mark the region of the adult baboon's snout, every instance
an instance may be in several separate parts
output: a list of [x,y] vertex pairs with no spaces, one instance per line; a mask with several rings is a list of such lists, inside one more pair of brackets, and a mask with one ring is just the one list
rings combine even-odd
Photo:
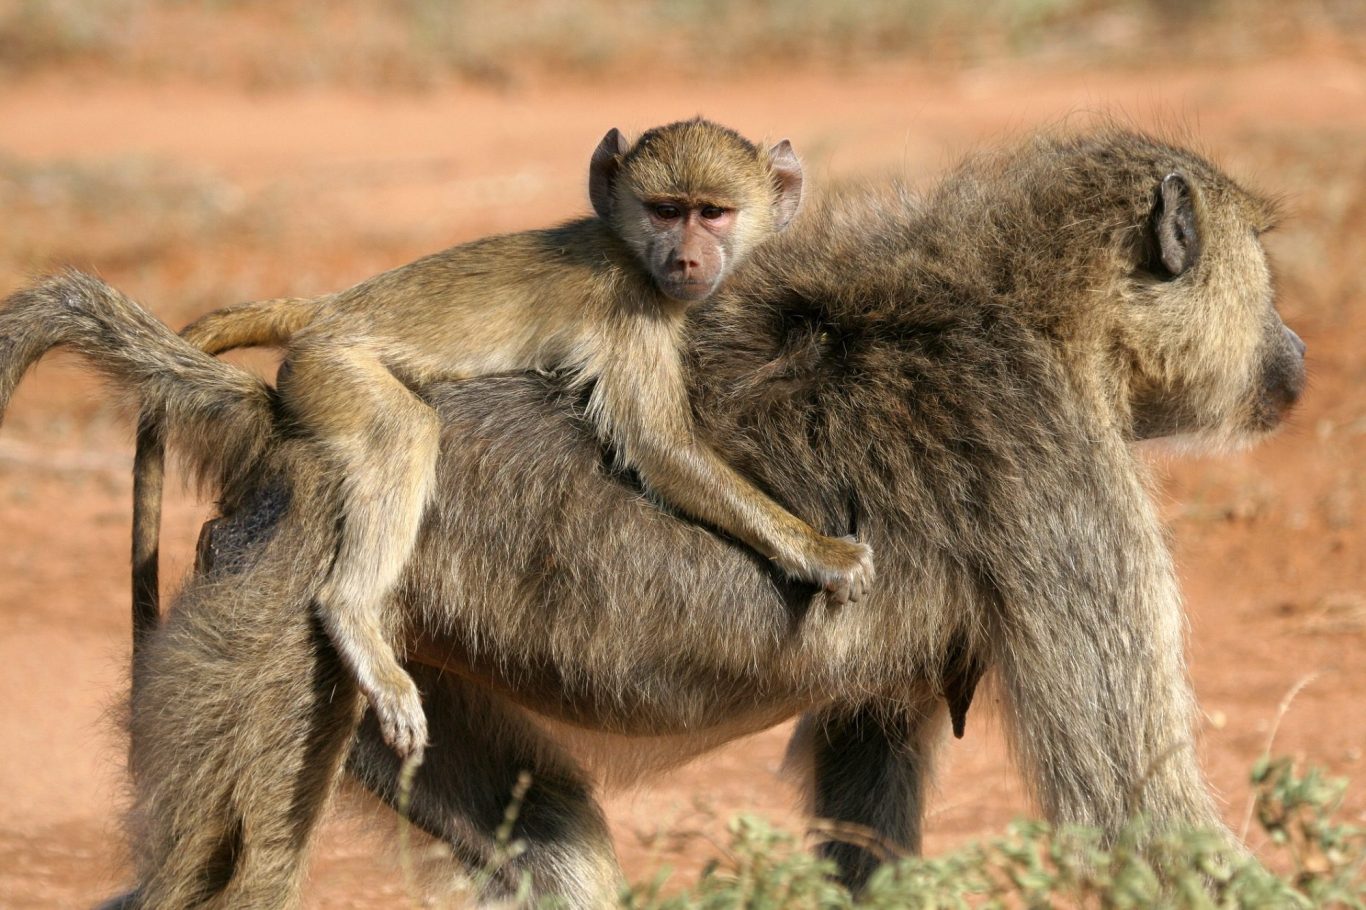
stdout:
[[1262,388],[1256,416],[1261,429],[1271,429],[1281,423],[1296,404],[1303,393],[1306,381],[1305,358],[1306,346],[1302,339],[1290,328],[1282,324],[1277,338],[1265,360],[1262,375]]

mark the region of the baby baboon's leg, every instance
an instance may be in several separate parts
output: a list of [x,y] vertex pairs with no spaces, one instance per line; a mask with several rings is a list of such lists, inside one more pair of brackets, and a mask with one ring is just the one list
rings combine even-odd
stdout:
[[[880,864],[904,853],[919,853],[925,798],[935,750],[945,731],[943,703],[935,701],[913,708],[896,709],[870,706],[861,708],[835,707],[803,717],[789,747],[789,762],[808,771],[808,809],[815,818],[835,824],[836,829],[820,851],[837,862],[842,883],[857,892]],[[840,824],[849,826],[847,832],[838,831]]]
[[290,410],[328,451],[341,473],[343,517],[335,563],[318,594],[319,613],[338,652],[374,708],[386,742],[403,757],[420,755],[427,738],[427,725],[416,685],[398,662],[393,645],[395,631],[382,608],[412,552],[433,484],[439,444],[439,423],[433,411],[399,382],[373,353],[359,346],[313,341],[302,344],[292,356],[280,389]]
[[[536,897],[557,896],[571,909],[615,906],[621,878],[605,820],[581,771],[558,747],[497,696],[449,674],[415,666],[432,720],[433,738],[415,778],[409,814],[414,825],[449,845],[470,882],[483,883],[481,898],[492,901],[512,895],[525,877]],[[366,717],[347,766],[356,778],[392,806],[397,806],[398,759],[380,742],[375,723]],[[497,832],[507,816],[522,772],[529,774],[529,785],[516,808],[509,838],[526,846],[523,853],[499,863]]]

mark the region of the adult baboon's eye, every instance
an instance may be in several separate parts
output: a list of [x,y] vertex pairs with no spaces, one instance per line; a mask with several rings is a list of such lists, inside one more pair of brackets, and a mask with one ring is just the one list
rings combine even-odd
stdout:
[[700,214],[702,218],[709,221],[718,219],[726,214],[726,209],[719,206],[710,205],[702,207]]
[[653,211],[656,216],[663,220],[675,220],[681,215],[680,210],[678,206],[666,203],[653,205]]

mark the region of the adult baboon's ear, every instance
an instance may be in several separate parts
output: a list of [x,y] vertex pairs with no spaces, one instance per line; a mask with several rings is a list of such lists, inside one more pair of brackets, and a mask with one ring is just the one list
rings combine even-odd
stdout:
[[803,176],[801,164],[788,140],[784,139],[773,146],[770,150],[770,164],[778,194],[774,204],[775,226],[778,231],[785,229],[798,212],[802,198]]
[[621,165],[621,157],[629,149],[625,138],[618,129],[614,127],[608,131],[595,150],[590,161],[589,188],[590,199],[594,209],[599,217],[606,219],[610,216],[613,206],[613,186]]
[[1198,235],[1192,190],[1186,179],[1180,173],[1172,173],[1164,178],[1157,192],[1152,215],[1152,225],[1157,245],[1158,257],[1168,273],[1173,277],[1183,274],[1195,263],[1200,251],[1200,239]]

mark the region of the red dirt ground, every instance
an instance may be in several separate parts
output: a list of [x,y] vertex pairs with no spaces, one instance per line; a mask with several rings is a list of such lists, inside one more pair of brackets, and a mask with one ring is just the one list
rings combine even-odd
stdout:
[[[0,294],[20,286],[26,271],[65,261],[92,267],[178,325],[205,308],[242,299],[333,289],[429,250],[494,231],[542,225],[584,210],[583,171],[587,153],[608,126],[636,129],[700,111],[754,136],[789,136],[807,156],[813,181],[885,170],[927,180],[973,146],[1093,110],[1120,112],[1142,126],[1176,125],[1251,183],[1288,196],[1291,218],[1269,243],[1283,278],[1282,310],[1308,343],[1312,385],[1290,427],[1251,453],[1195,460],[1157,455],[1162,497],[1188,600],[1192,675],[1205,715],[1199,749],[1233,826],[1241,827],[1248,797],[1247,771],[1279,722],[1274,748],[1356,779],[1344,812],[1366,821],[1366,576],[1362,550],[1366,452],[1366,367],[1359,349],[1366,330],[1366,64],[1328,45],[1238,64],[1122,69],[1013,65],[946,73],[908,66],[697,84],[666,80],[629,85],[531,84],[511,93],[466,86],[407,96],[321,89],[258,94],[220,86],[45,77],[0,87],[0,206]],[[86,907],[127,883],[128,868],[118,824],[125,801],[124,741],[117,722],[127,687],[130,421],[70,359],[54,355],[21,385],[0,437],[0,688],[9,693],[0,726],[0,906]],[[716,838],[725,819],[743,810],[795,822],[793,791],[777,774],[787,728],[742,741],[647,788],[606,799],[624,865],[638,879],[665,861],[690,872],[711,846],[696,837],[679,846],[668,832],[699,831]],[[1028,808],[1002,746],[987,692],[972,716],[966,740],[949,742],[928,826],[931,853],[995,831]],[[388,839],[393,817],[348,811],[345,799],[320,837],[307,893],[310,907],[393,907],[404,892]],[[183,573],[204,507],[180,496],[167,509],[167,578]],[[84,178],[14,176],[57,163]],[[150,189],[144,197],[121,191],[129,168]],[[1278,704],[1301,683],[1304,687],[1278,720]]]

